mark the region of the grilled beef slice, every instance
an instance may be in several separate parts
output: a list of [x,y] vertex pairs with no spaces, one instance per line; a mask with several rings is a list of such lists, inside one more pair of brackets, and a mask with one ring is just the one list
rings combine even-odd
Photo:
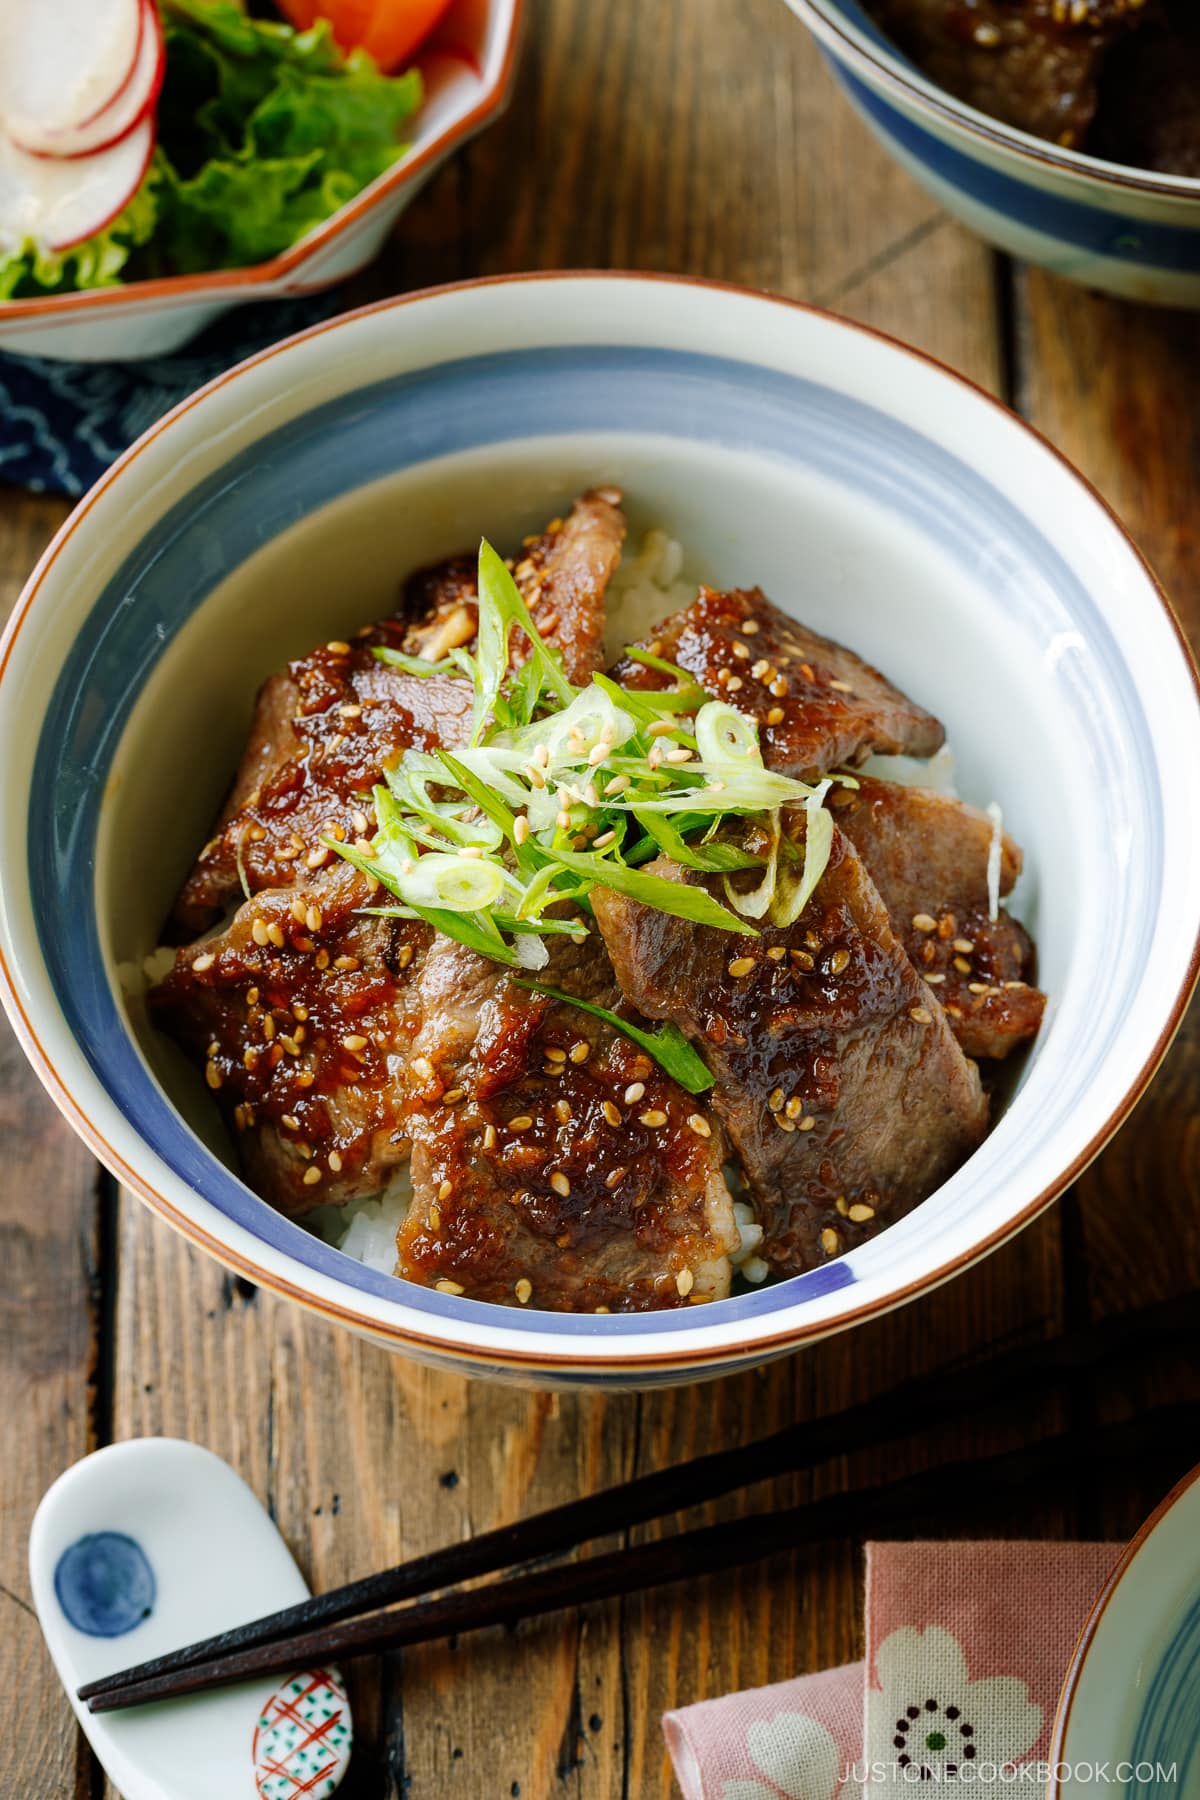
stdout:
[[[993,829],[986,813],[935,792],[862,777],[858,789],[834,788],[828,802],[843,833],[853,842],[886,906],[894,930],[920,974],[934,990],[964,1051],[970,1057],[999,1059],[1036,1034],[1045,1006],[1045,997],[1031,982],[1033,944],[1022,926],[1001,908],[995,921],[990,920],[987,869]],[[1009,894],[1021,869],[1021,852],[1006,834],[1001,839],[999,893]]]
[[257,1191],[288,1215],[378,1192],[409,1152],[403,1113],[403,1073],[407,1059],[409,990],[434,933],[421,922],[370,917],[360,910],[372,902],[371,883],[342,862],[313,874],[304,890],[264,891],[245,903],[221,933],[177,952],[174,969],[148,996],[153,1017],[199,1060],[234,1134],[248,1178]]
[[[764,1235],[762,1254],[780,1273],[796,1273],[827,1260],[878,1232],[928,1196],[980,1142],[987,1127],[987,1106],[975,1065],[965,1059],[931,990],[920,980],[890,925],[883,903],[849,840],[835,829],[829,865],[809,905],[790,928],[765,926],[756,940],[685,922],[603,889],[592,892],[596,915],[624,994],[648,1017],[673,1020],[700,1048],[717,1080],[710,1099],[743,1166]],[[650,872],[681,881],[696,878],[662,857]],[[796,837],[804,828],[794,816],[786,827]],[[720,898],[717,879],[705,881]]]
[[[722,1136],[697,1103],[627,1037],[586,1013],[514,985],[502,967],[440,937],[424,961],[414,994],[421,1013],[410,1065],[413,1204],[398,1237],[400,1275],[484,1300],[572,1311],[657,1309],[721,1297],[729,1290],[731,1252],[740,1241],[722,1171]],[[605,950],[594,933],[582,944],[554,938],[550,966],[537,979],[613,1010],[624,1006]]]
[[[724,697],[759,723],[764,760],[773,769],[805,780],[876,752],[930,755],[944,742],[943,726],[854,653],[804,627],[774,606],[758,589],[721,592],[703,587],[695,602],[664,620],[642,646],[683,668],[711,693]],[[670,676],[625,657],[615,666],[614,677],[634,688],[655,689],[673,684]]]

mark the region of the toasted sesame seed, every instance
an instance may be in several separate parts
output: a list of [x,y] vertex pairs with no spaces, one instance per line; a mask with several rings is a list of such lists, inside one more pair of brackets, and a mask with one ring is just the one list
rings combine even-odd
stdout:
[[266,921],[261,918],[255,918],[252,925],[252,937],[254,942],[261,947],[267,947],[269,940],[268,927]]
[[266,1013],[262,1020],[262,1033],[264,1038],[269,1042],[275,1037],[276,1031],[276,1022],[272,1013]]
[[327,846],[321,846],[311,850],[306,858],[306,866],[310,871],[321,867],[328,860],[329,852]]
[[614,1170],[605,1178],[605,1186],[611,1190],[616,1188],[628,1173],[627,1167],[621,1167]]
[[782,698],[787,694],[789,685],[786,677],[780,676],[769,684],[768,690],[775,698]]
[[769,959],[777,962],[783,960],[786,954],[786,946],[777,945],[769,948],[766,953]]
[[959,972],[963,974],[970,974],[971,965],[968,960],[961,956],[956,956],[953,960],[953,967]]
[[840,948],[833,952],[829,962],[829,970],[834,976],[842,973],[848,965],[850,959],[849,952],[844,948]]
[[679,746],[667,752],[665,760],[669,763],[681,765],[690,762],[694,759],[694,752],[685,746]]
[[567,1176],[560,1171],[555,1171],[549,1178],[552,1189],[562,1197],[569,1197],[571,1190],[571,1185]]
[[782,1088],[777,1086],[769,1096],[767,1104],[770,1112],[779,1112],[783,1110],[785,1097]]
[[590,1054],[590,1044],[586,1041],[581,1039],[576,1041],[571,1047],[569,1053],[569,1058],[572,1063],[579,1064],[586,1062]]
[[252,1008],[258,1004],[259,996],[259,990],[257,986],[253,986],[247,990],[246,998],[248,1006]]
[[544,1053],[546,1060],[552,1063],[564,1063],[566,1060],[566,1051],[556,1046],[548,1046]]
[[760,625],[758,621],[753,618],[747,618],[743,620],[741,628],[744,634],[749,635],[757,634],[760,629]]
[[603,1114],[609,1126],[618,1127],[622,1122],[622,1116],[616,1105],[608,1100],[604,1100],[602,1107]]
[[308,1069],[301,1069],[295,1073],[294,1078],[296,1082],[300,1087],[305,1088],[311,1087],[314,1083],[316,1078],[314,1072]]
[[256,1068],[259,1060],[259,1051],[253,1046],[247,1046],[243,1052],[243,1064],[247,1070],[252,1071]]
[[791,1119],[799,1119],[803,1109],[802,1102],[799,1096],[794,1095],[787,1100],[783,1110],[786,1116]]
[[745,956],[732,960],[728,965],[728,972],[730,976],[737,978],[743,977],[751,973],[755,965],[755,959],[751,956]]
[[766,722],[770,725],[776,725],[782,722],[784,718],[784,709],[778,706],[774,706],[768,710],[766,717]]
[[626,1105],[632,1105],[641,1100],[646,1092],[644,1082],[638,1081],[626,1087],[623,1098]]
[[316,1185],[322,1178],[322,1172],[317,1164],[311,1163],[304,1173],[303,1180],[304,1185]]
[[838,1232],[833,1227],[825,1227],[820,1234],[820,1241],[821,1247],[826,1254],[831,1256],[837,1253],[840,1247],[840,1238]]
[[1005,990],[1024,989],[1027,984],[1022,980],[1007,980],[1002,985]]
[[413,1074],[422,1080],[428,1080],[433,1074],[433,1067],[428,1058],[422,1055],[412,1059],[411,1067]]
[[514,1290],[518,1302],[523,1306],[528,1303],[532,1295],[532,1284],[528,1278],[522,1277],[516,1282]]
[[485,1128],[482,1141],[484,1150],[490,1151],[495,1148],[497,1141],[497,1133],[494,1125],[488,1124]]
[[631,784],[631,779],[628,775],[622,774],[615,777],[607,783],[604,789],[605,795],[613,795],[625,791]]
[[214,965],[216,959],[214,953],[206,952],[196,958],[191,965],[194,972],[204,973]]
[[677,1274],[675,1284],[679,1295],[684,1298],[690,1293],[694,1285],[694,1275],[691,1270],[685,1268]]
[[362,1034],[356,1033],[344,1035],[341,1041],[343,1048],[352,1053],[365,1049],[370,1041],[368,1037]]
[[594,849],[602,849],[616,840],[616,831],[611,829],[598,836],[594,841]]
[[745,660],[749,658],[750,652],[747,645],[739,641],[735,641],[732,647],[733,655],[737,658]]
[[532,1117],[526,1113],[512,1118],[507,1123],[508,1130],[520,1133],[531,1129],[533,1122]]
[[[318,970],[323,971],[329,967],[331,958],[327,949],[321,948],[316,953],[314,960],[314,965]],[[311,941],[308,946],[311,950]]]
[[770,672],[772,671],[772,666],[768,660],[764,658],[754,663],[750,672],[753,677],[760,680]]
[[462,1285],[450,1279],[439,1279],[435,1284],[436,1290],[447,1295],[458,1296],[464,1292]]
[[828,684],[830,688],[840,692],[853,693],[853,687],[848,683],[832,678]]
[[438,1192],[438,1199],[443,1201],[451,1197],[453,1190],[453,1184],[448,1179],[444,1179],[439,1185]]
[[968,984],[968,991],[974,995],[985,994],[990,991],[988,983],[975,981]]
[[560,1099],[555,1102],[555,1112],[560,1123],[568,1123],[572,1116],[572,1109],[570,1103],[565,1099]]
[[860,1202],[850,1206],[848,1214],[851,1221],[857,1223],[863,1223],[875,1217],[875,1208],[868,1204]]
[[936,928],[937,920],[927,912],[920,912],[913,915],[911,923],[914,929],[924,933],[933,932]]
[[350,654],[351,647],[349,643],[343,640],[331,640],[326,645],[327,650],[336,655],[346,655]]
[[214,1039],[209,1044],[207,1048],[207,1057],[212,1058],[218,1055],[220,1050],[220,1046],[218,1041]]
[[340,1173],[343,1167],[343,1159],[341,1155],[338,1151],[334,1150],[328,1154],[328,1165],[330,1170],[335,1173]]
[[295,1131],[300,1129],[300,1123],[296,1116],[291,1114],[285,1114],[281,1116],[281,1123],[287,1128]]
[[363,709],[360,703],[344,703],[339,705],[338,712],[344,718],[357,718],[362,716]]
[[639,1122],[650,1129],[661,1128],[667,1121],[667,1114],[660,1109],[651,1108],[638,1115]]
[[529,822],[526,815],[520,814],[515,818],[513,836],[516,844],[521,845],[525,843],[529,834]]
[[815,1118],[811,1115],[806,1115],[798,1120],[798,1130],[802,1132],[807,1132],[812,1130],[815,1126]]
[[298,897],[291,902],[290,913],[294,922],[303,925],[306,917],[306,903]]
[[209,1061],[206,1066],[205,1073],[207,1084],[213,1090],[219,1089],[222,1084],[222,1077],[220,1069],[215,1062]]
[[272,922],[268,927],[268,937],[270,944],[277,948],[283,948],[285,944],[285,938],[281,926],[276,922]]
[[928,1009],[922,1005],[915,1005],[909,1009],[909,1016],[915,1022],[924,1025],[932,1022],[932,1015]]
[[946,977],[944,973],[924,973],[924,979],[928,985],[939,985],[945,983]]
[[301,1035],[299,1030],[291,1037],[281,1034],[278,1041],[283,1050],[288,1054],[294,1057],[300,1056],[300,1049]]
[[690,1129],[701,1138],[707,1139],[711,1137],[711,1127],[707,1119],[699,1113],[694,1113],[688,1117],[687,1123]]
[[973,941],[965,938],[960,937],[953,940],[953,949],[961,955],[968,956],[974,951],[975,945]]
[[789,1119],[781,1112],[773,1114],[775,1124],[782,1130],[788,1133],[793,1133],[796,1129],[796,1125],[794,1121]]
[[366,814],[360,809],[353,809],[351,816],[351,820],[355,830],[359,837],[365,836],[368,830],[368,820]]
[[738,691],[743,687],[744,683],[742,677],[735,675],[731,675],[726,684],[728,691],[733,692]]
[[412,945],[405,945],[400,950],[397,957],[397,964],[400,970],[407,969],[413,961],[414,951]]
[[443,1096],[443,1103],[450,1106],[458,1105],[465,1097],[466,1089],[462,1087],[456,1087],[447,1091]]
[[305,916],[305,922],[308,930],[314,932],[320,930],[323,923],[323,915],[319,906],[312,905],[307,908]]
[[848,1204],[844,1195],[839,1195],[834,1202],[835,1209],[841,1217],[847,1217],[849,1212]]

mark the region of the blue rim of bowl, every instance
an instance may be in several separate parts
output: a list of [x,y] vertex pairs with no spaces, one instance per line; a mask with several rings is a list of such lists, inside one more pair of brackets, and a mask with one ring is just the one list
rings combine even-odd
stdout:
[[[293,347],[351,322],[445,294],[507,285],[579,280],[635,281],[697,288],[787,308],[886,344],[969,391],[1038,441],[1106,514],[1132,554],[1164,611],[1200,702],[1200,680],[1190,647],[1157,579],[1109,504],[1044,436],[967,376],[883,332],[798,301],[733,284],[692,277],[613,270],[566,270],[490,277],[395,296],[320,323],[271,346],[214,379],[172,409],[118,459],[72,513],[39,560],[0,639],[0,678],[41,585],[58,553],[96,501],[131,462],[175,420],[242,373]],[[780,1332],[735,1343],[638,1352],[636,1357],[586,1355],[577,1365],[582,1375],[679,1372],[764,1358],[881,1315],[973,1265],[1028,1224],[1074,1180],[1109,1140],[1145,1089],[1170,1045],[1200,973],[1200,932],[1156,1043],[1104,1125],[1064,1170],[1017,1213],[980,1242],[906,1285],[833,1320],[796,1321]],[[316,1295],[211,1236],[133,1169],[74,1100],[23,1008],[12,974],[0,951],[0,995],[22,1045],[52,1099],[103,1163],[185,1237],[230,1269],[324,1317],[392,1343],[451,1360],[527,1370],[562,1370],[563,1358],[552,1351],[463,1347]]]
[[1093,1648],[1109,1605],[1142,1549],[1166,1517],[1200,1481],[1199,1463],[1181,1479],[1155,1508],[1127,1545],[1096,1601],[1075,1645],[1060,1694],[1053,1724],[1048,1760],[1051,1772],[1046,1791],[1046,1800],[1061,1800],[1063,1755],[1073,1706],[1078,1695],[1089,1655]]
[[922,74],[871,23],[851,21],[855,35],[848,29],[841,0],[786,0],[812,31],[812,18],[838,39],[838,54],[860,71],[881,81],[894,93],[905,97],[990,146],[1001,147],[1021,157],[1059,171],[1089,178],[1113,187],[1178,199],[1200,199],[1200,177],[1156,175],[1058,146],[991,117],[960,100]]

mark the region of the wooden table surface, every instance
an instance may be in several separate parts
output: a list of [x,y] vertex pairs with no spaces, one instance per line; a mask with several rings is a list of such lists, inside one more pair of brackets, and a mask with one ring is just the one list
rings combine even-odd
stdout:
[[[1200,1040],[1194,1011],[1152,1088],[1114,1144],[1050,1212],[978,1268],[902,1311],[768,1369],[700,1388],[610,1399],[517,1392],[430,1372],[353,1339],[223,1273],[113,1185],[54,1112],[6,1031],[0,1053],[0,1795],[17,1800],[110,1794],[58,1687],[29,1603],[25,1540],[34,1506],[50,1481],[91,1448],[138,1433],[187,1436],[229,1459],[267,1504],[314,1587],[319,1588],[641,1471],[850,1403],[895,1379],[1003,1340],[1043,1333],[1200,1284]],[[417,203],[360,297],[480,274],[540,267],[620,266],[702,273],[818,302],[916,343],[1005,398],[1064,450],[1117,508],[1156,567],[1196,643],[1200,638],[1200,322],[1100,299],[994,254],[952,223],[886,159],[849,113],[807,36],[779,0],[539,0],[507,118],[449,164]],[[644,1798],[674,1792],[658,1720],[666,1707],[850,1659],[860,1652],[861,1545],[847,1540],[693,1585],[359,1668],[353,1682],[358,1751],[344,1794],[376,1800]],[[1160,1495],[1169,1469],[1157,1466],[1000,1509],[961,1482],[930,1533],[1126,1536]],[[1055,1424],[1055,1406],[1033,1393],[1016,1396],[1009,1417],[931,1429],[923,1439],[708,1509],[714,1518],[998,1448]],[[67,505],[5,489],[0,492],[0,609],[8,609]],[[1144,1404],[1150,1383],[1130,1381],[1117,1392],[1079,1391],[1070,1404],[1082,1421]],[[1156,1398],[1181,1397],[1195,1370],[1155,1377]]]

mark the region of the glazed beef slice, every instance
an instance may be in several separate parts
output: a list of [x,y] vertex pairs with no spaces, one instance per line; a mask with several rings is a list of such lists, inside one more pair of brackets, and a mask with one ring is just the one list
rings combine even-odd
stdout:
[[[828,798],[841,830],[854,843],[887,907],[892,925],[917,969],[935,992],[966,1055],[997,1060],[1036,1034],[1042,1018],[1046,998],[1032,983],[1033,945],[1025,929],[1001,907],[995,920],[989,917],[988,862],[993,833],[987,814],[936,792],[860,777],[858,789],[838,788]],[[1010,892],[1021,869],[1021,852],[1006,834],[1000,841],[999,894]]]
[[[179,935],[205,931],[243,892],[294,886],[330,858],[321,837],[330,832],[354,839],[374,831],[369,804],[363,798],[405,749],[453,748],[469,734],[472,700],[470,682],[445,676],[418,677],[378,660],[376,648],[401,649],[439,661],[448,649],[474,641],[477,616],[474,556],[457,558],[412,580],[407,601],[420,617],[386,619],[361,630],[351,641],[332,640],[269,679],[260,691],[248,741],[229,800],[176,903],[173,922]],[[600,664],[605,589],[619,558],[626,525],[614,489],[583,495],[566,515],[526,544],[513,572],[546,641],[560,649],[569,678],[582,684]]]
[[[515,985],[503,969],[446,939],[438,939],[423,964],[416,995],[421,1015],[410,1066],[413,1203],[398,1238],[399,1273],[417,1282],[495,1302],[577,1312],[657,1309],[721,1297],[729,1290],[730,1253],[739,1240],[722,1171],[721,1137],[694,1100],[628,1039],[599,1020]],[[613,1009],[622,1005],[608,958],[594,934],[580,946],[557,938],[545,982]]]
[[421,922],[382,919],[362,913],[373,900],[371,883],[340,861],[333,870],[314,872],[303,889],[263,892],[244,904],[222,933],[177,952],[175,968],[147,997],[154,1019],[198,1059],[235,1137],[248,1178],[257,1191],[288,1215],[376,1193],[409,1152],[403,1109],[403,1080],[410,1040],[409,991],[434,933]]
[[[663,621],[643,647],[688,671],[708,692],[724,697],[758,722],[765,763],[783,773],[808,780],[843,764],[855,764],[873,752],[931,755],[944,742],[943,726],[854,653],[804,627],[774,606],[758,589],[721,592],[703,587],[695,602]],[[671,685],[671,677],[626,657],[615,668],[614,676],[631,687],[649,689]]]
[[[891,38],[934,82],[989,116],[1066,147],[1082,147],[1096,114],[1100,79],[1113,46],[1160,15],[1154,0],[1081,0],[1082,10],[1061,0],[973,0],[969,7],[960,0],[867,0],[868,9]],[[1128,55],[1128,45],[1113,53],[1114,63]]]
[[[810,903],[795,924],[783,929],[766,926],[756,940],[687,923],[606,890],[594,890],[595,911],[623,991],[648,1017],[673,1020],[697,1044],[717,1079],[711,1098],[741,1162],[765,1236],[761,1254],[781,1273],[797,1273],[841,1253],[901,1216],[933,1191],[980,1142],[987,1128],[987,1107],[975,1065],[961,1053],[942,1012],[893,933],[882,901],[848,839],[836,830],[829,865]],[[663,857],[652,872],[681,881],[691,877]],[[803,825],[793,818],[787,829],[799,836]]]

